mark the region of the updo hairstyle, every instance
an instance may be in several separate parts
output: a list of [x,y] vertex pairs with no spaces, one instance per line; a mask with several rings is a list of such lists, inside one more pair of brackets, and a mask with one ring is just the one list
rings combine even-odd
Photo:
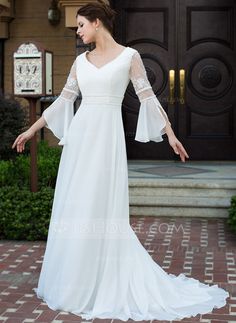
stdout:
[[112,36],[113,34],[115,17],[117,13],[115,10],[114,10],[108,5],[101,0],[97,0],[96,2],[94,1],[87,4],[79,8],[77,12],[76,17],[76,19],[78,15],[84,16],[85,18],[91,22],[94,22],[97,18],[101,20],[105,28],[109,31]]

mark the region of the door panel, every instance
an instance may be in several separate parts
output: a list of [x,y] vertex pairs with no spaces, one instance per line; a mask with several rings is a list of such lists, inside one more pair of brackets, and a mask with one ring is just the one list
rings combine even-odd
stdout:
[[[114,1],[113,6],[119,14],[115,30],[115,38],[122,43],[137,49],[141,55],[147,71],[148,77],[155,93],[169,117],[174,131],[187,150],[192,160],[236,160],[236,140],[235,136],[236,120],[235,112],[236,106],[235,76],[236,68],[236,3],[232,0],[214,0],[210,2],[206,0],[157,1],[153,0],[144,1],[140,0],[130,1]],[[128,159],[178,159],[169,146],[166,135],[163,143],[139,143],[134,140],[138,114],[139,102],[130,82],[123,104],[123,117],[127,148]],[[174,104],[170,104],[168,75],[171,68],[175,71]],[[180,89],[180,69],[185,71],[182,95]]]
[[[115,1],[114,9],[119,12],[118,18],[119,18],[116,28],[115,33],[117,40],[126,45],[137,49],[140,53],[145,66],[149,80],[152,86],[153,90],[169,117],[172,124],[174,124],[174,109],[168,106],[168,80],[169,66],[176,66],[176,56],[174,53],[175,49],[174,40],[174,16],[175,18],[174,8],[171,0],[167,1],[162,0],[158,1],[150,0],[137,0],[133,1]],[[129,159],[173,159],[173,153],[169,146],[166,135],[165,140],[158,144],[154,142],[142,143],[134,140],[139,108],[140,103],[134,91],[132,84],[130,82],[123,104],[123,118],[127,147],[127,154]]]
[[235,29],[235,1],[231,0],[227,0],[223,2],[218,0],[212,1],[204,1],[182,0],[179,6],[179,48],[178,52],[179,64],[179,68],[185,69],[186,73],[186,101],[184,105],[179,104],[178,108],[179,116],[178,120],[179,126],[179,137],[188,149],[193,159],[216,159],[220,160],[236,158],[236,143],[235,139],[236,119],[235,115],[236,103],[235,79],[236,65],[236,53],[235,46],[236,42]]

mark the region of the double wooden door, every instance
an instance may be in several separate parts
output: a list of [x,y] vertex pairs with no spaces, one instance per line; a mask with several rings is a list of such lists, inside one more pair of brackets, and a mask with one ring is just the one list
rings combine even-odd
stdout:
[[[144,0],[115,0],[110,4],[118,13],[114,36],[117,41],[123,44],[137,49],[140,53],[147,71],[148,77],[154,92],[168,115],[175,133],[188,152],[191,160],[236,160],[236,2],[232,0]],[[141,143],[134,140],[139,108],[139,102],[130,82],[127,90],[122,109],[127,148],[128,159],[178,159],[169,145],[167,137],[160,143],[149,142]]]

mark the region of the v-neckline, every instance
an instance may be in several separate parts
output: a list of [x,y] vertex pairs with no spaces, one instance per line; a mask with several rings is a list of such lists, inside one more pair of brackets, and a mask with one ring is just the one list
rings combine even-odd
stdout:
[[113,62],[121,56],[129,47],[125,47],[120,54],[118,54],[115,58],[108,62],[104,64],[100,67],[98,67],[89,61],[87,57],[87,52],[89,52],[89,50],[87,50],[84,52],[84,56],[87,63],[89,64],[97,70],[101,70],[102,69]]

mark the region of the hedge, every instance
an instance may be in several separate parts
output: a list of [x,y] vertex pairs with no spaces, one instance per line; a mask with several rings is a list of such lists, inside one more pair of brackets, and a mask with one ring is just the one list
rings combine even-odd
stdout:
[[231,199],[231,205],[229,209],[229,218],[227,219],[227,223],[229,224],[232,229],[232,230],[236,232],[236,196],[233,196]]
[[46,240],[47,238],[48,229],[52,205],[53,201],[54,189],[47,187],[42,188],[39,192],[32,192],[26,188],[21,188],[17,186],[6,186],[1,188],[0,189],[0,238],[3,239],[30,240]]
[[57,173],[61,154],[61,147],[49,147],[46,141],[42,141],[37,144],[38,187],[38,192],[30,192],[30,157],[28,153],[21,153],[14,159],[0,161],[0,239],[31,240],[47,240],[48,228],[50,219]]

